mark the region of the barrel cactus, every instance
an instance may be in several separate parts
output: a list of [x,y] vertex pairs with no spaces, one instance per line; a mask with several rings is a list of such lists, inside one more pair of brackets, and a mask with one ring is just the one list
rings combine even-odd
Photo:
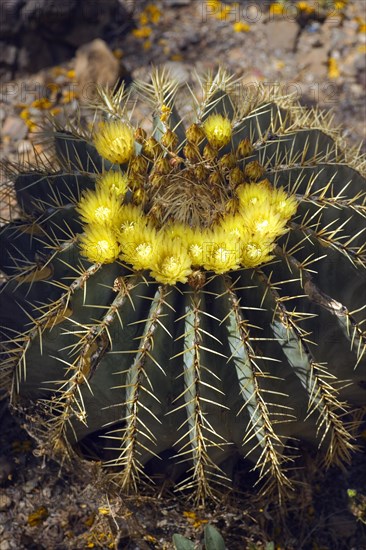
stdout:
[[[97,459],[108,476],[125,491],[137,491],[142,481],[153,478],[155,463],[167,459],[177,488],[203,501],[229,480],[231,466],[239,456],[251,460],[264,490],[286,494],[293,486],[290,471],[300,441],[317,445],[326,465],[348,462],[354,449],[354,412],[366,403],[365,366],[365,163],[358,152],[347,148],[325,114],[303,108],[278,92],[259,87],[251,94],[222,70],[201,80],[201,93],[193,98],[192,121],[181,119],[176,108],[179,87],[164,70],[155,70],[149,83],[138,83],[129,91],[101,92],[92,127],[71,121],[64,128],[54,121],[50,152],[33,166],[6,165],[11,183],[2,185],[3,199],[15,191],[19,214],[1,227],[1,266],[6,278],[1,295],[2,357],[1,382],[43,452],[62,459]],[[152,104],[151,132],[133,123],[131,105],[134,99]]]

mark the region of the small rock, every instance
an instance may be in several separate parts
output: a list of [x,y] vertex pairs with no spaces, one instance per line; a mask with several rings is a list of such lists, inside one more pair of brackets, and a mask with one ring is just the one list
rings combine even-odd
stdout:
[[166,519],[162,519],[164,520],[161,520],[157,522],[157,526],[158,528],[162,528],[166,526],[167,524],[168,526],[168,520]]
[[321,30],[321,24],[317,21],[312,21],[306,26],[305,31],[305,32],[310,33],[319,33]]
[[356,83],[354,83],[350,85],[350,88],[352,95],[358,98],[362,97],[364,93],[364,90],[362,84]]
[[11,498],[8,495],[4,494],[0,494],[0,511],[4,511],[6,510],[11,506],[12,502]]
[[5,540],[0,543],[0,550],[12,550],[12,547],[9,541],[7,540]]
[[28,129],[26,125],[23,120],[18,117],[13,116],[9,116],[5,121],[2,130],[3,135],[11,138],[17,141],[25,138],[28,132]]
[[42,491],[43,497],[46,499],[50,499],[52,494],[52,490],[51,487],[45,487]]
[[17,150],[20,155],[23,155],[31,152],[33,148],[32,145],[29,140],[21,140],[18,145]]
[[94,99],[96,95],[96,90],[98,85],[104,87],[112,87],[116,82],[118,78],[120,70],[120,64],[104,41],[100,39],[96,39],[91,42],[80,47],[76,53],[75,70],[75,77],[78,84],[78,89],[80,100],[87,102]]
[[24,484],[23,489],[26,493],[31,493],[36,486],[38,485],[38,481],[34,479],[28,481]]

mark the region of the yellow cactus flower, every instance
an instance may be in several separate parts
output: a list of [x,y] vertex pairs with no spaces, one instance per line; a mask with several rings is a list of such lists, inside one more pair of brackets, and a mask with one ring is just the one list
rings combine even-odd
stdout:
[[241,245],[241,258],[240,256],[241,265],[246,268],[252,268],[256,267],[273,259],[273,255],[271,253],[275,245],[271,241],[263,240],[262,236],[257,236],[252,237],[248,236],[248,237]]
[[251,205],[260,205],[271,199],[271,194],[272,192],[268,185],[260,182],[258,183],[248,183],[242,184],[237,187],[235,191],[237,196],[239,200],[239,204],[241,209]]
[[188,253],[191,259],[192,265],[197,267],[203,264],[205,250],[209,241],[209,231],[205,229],[194,229],[186,233],[186,240]]
[[134,230],[128,234],[121,245],[121,251],[120,259],[132,265],[135,270],[145,270],[150,268],[155,258],[157,248],[159,245],[159,240],[157,232],[151,225],[145,226],[136,223]]
[[25,121],[29,120],[30,116],[29,109],[27,108],[23,108],[19,115],[21,119],[23,119]]
[[269,10],[270,15],[282,15],[285,11],[285,5],[282,3],[279,2],[275,2],[270,5]]
[[145,26],[149,23],[149,19],[147,14],[143,11],[139,16],[139,23],[141,26]]
[[205,121],[203,125],[203,129],[208,140],[211,145],[216,148],[220,148],[226,145],[230,142],[232,133],[232,128],[230,120],[223,116],[219,114],[211,114]]
[[250,205],[242,212],[243,224],[247,231],[251,234],[267,240],[272,240],[281,235],[285,232],[285,225],[287,220],[277,213],[271,204],[269,202],[259,205]]
[[[342,0],[336,0],[334,3],[334,9],[337,11],[343,10],[346,7],[347,3],[346,1]],[[330,16],[332,13],[333,12],[330,12]]]
[[122,164],[130,160],[134,152],[134,134],[132,128],[124,122],[115,120],[116,121],[102,122],[99,126],[99,128],[94,137],[94,144],[99,154],[106,159],[113,163]]
[[206,6],[212,9],[220,9],[222,4],[220,0],[206,0]]
[[178,240],[184,247],[186,249],[191,260],[191,264],[196,267],[201,266],[203,262],[203,258],[205,246],[209,239],[209,231],[201,228],[192,228],[182,223],[171,223],[162,230],[161,235],[164,242],[169,241]]
[[120,214],[118,231],[122,243],[124,239],[130,239],[133,233],[138,227],[140,228],[146,226],[147,219],[144,215],[143,210],[138,206],[130,204],[125,204],[127,205],[122,205]]
[[156,250],[155,258],[152,264],[151,276],[157,281],[166,284],[174,285],[178,282],[185,283],[192,272],[191,264],[191,260],[188,254],[185,246],[181,243],[179,239],[175,239],[175,240],[161,244]]
[[142,27],[133,30],[132,33],[136,38],[147,38],[151,35],[152,31],[151,27],[147,26],[140,26]]
[[82,197],[78,204],[77,209],[82,220],[86,223],[102,224],[106,226],[110,226],[118,227],[121,211],[121,206],[120,202],[116,196],[111,196],[109,190],[98,188],[95,191],[87,190]]
[[239,240],[230,235],[221,228],[216,228],[208,233],[208,241],[204,245],[205,249],[204,250],[203,267],[209,271],[213,271],[218,274],[222,274],[233,269],[238,269],[240,262],[240,251]]
[[242,214],[238,213],[236,214],[226,215],[220,222],[220,226],[227,234],[231,236],[235,239],[239,239],[241,237],[243,230],[243,219]]
[[61,104],[65,105],[70,103],[74,100],[78,98],[78,92],[75,90],[68,90],[64,89],[62,93],[62,97],[60,101]]
[[250,26],[250,25],[241,21],[236,21],[238,22],[233,23],[233,30],[238,33],[241,32],[249,32],[251,27]]
[[166,122],[169,118],[171,114],[172,110],[171,109],[168,105],[163,104],[161,107],[161,113],[160,118],[162,122]]
[[336,58],[332,57],[330,57],[328,61],[328,78],[331,79],[336,79],[340,77],[340,72],[338,62]]
[[118,258],[119,252],[119,246],[114,231],[109,227],[97,224],[91,224],[85,227],[84,234],[80,236],[80,241],[81,253],[90,261],[96,263],[112,263]]
[[31,104],[31,107],[42,110],[46,110],[52,107],[52,103],[48,98],[44,97],[34,100]]
[[169,240],[179,239],[183,242],[188,241],[189,237],[193,232],[191,228],[183,223],[173,222],[175,223],[170,223],[164,226],[162,234],[164,239]]
[[30,120],[26,120],[25,122],[30,132],[34,132],[38,129],[38,125],[36,123],[29,119]]
[[126,173],[122,173],[118,171],[111,170],[111,171],[104,173],[101,177],[97,179],[97,188],[108,190],[111,195],[117,196],[120,198],[124,196],[128,188],[128,177]]
[[148,4],[145,9],[145,11],[148,16],[150,20],[153,24],[157,24],[159,21],[162,15],[162,13],[158,7],[153,4]]
[[296,212],[298,204],[295,195],[288,195],[282,187],[273,190],[270,201],[272,205],[275,209],[277,213],[282,217],[280,218],[287,220],[291,218]]
[[315,8],[312,6],[307,3],[309,2],[303,1],[299,1],[301,2],[297,2],[296,6],[298,10],[304,12],[308,14],[315,12]]
[[227,20],[230,15],[231,11],[231,6],[229,5],[225,5],[220,3],[220,10],[217,12],[213,14],[216,19],[221,20]]

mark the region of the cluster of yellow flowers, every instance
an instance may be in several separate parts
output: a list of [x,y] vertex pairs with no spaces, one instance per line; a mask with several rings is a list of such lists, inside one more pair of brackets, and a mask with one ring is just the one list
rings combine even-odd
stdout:
[[231,4],[221,2],[220,0],[206,0],[206,14],[209,16],[222,21],[229,21],[234,18],[232,25],[234,32],[249,32],[251,28],[249,24],[241,20],[240,19],[241,10],[240,9],[240,4],[237,2],[229,3]]
[[138,20],[138,27],[131,32],[137,38],[143,40],[143,48],[146,50],[150,49],[152,44],[150,38],[153,31],[153,26],[157,25],[161,18],[162,14],[158,7],[151,3],[145,7],[139,15]]
[[[241,183],[235,189],[233,199],[237,206],[234,212],[223,215],[210,227],[195,227],[172,220],[159,227],[141,206],[130,203],[131,175],[128,170],[128,161],[135,159],[133,130],[125,123],[116,121],[102,124],[94,140],[98,152],[113,163],[126,164],[126,172],[119,166],[97,177],[95,190],[85,191],[76,209],[85,225],[85,231],[80,237],[81,252],[91,261],[99,263],[111,263],[118,259],[138,271],[147,269],[156,281],[167,284],[185,283],[194,270],[203,269],[219,274],[242,267],[251,268],[271,260],[275,240],[286,231],[286,222],[296,213],[297,203],[296,198],[287,194],[283,188],[273,188],[268,180]],[[210,146],[220,149],[231,141],[231,123],[226,117],[214,114],[207,118],[201,129]]]
[[278,0],[270,4],[269,10],[270,15],[283,15],[287,16],[294,15],[294,9],[297,10],[297,15],[313,15],[317,10],[324,11],[325,9],[327,16],[333,16],[338,12],[340,12],[346,8],[349,0],[333,0],[333,2],[319,1],[310,0],[310,2],[302,0],[297,2],[294,4],[287,0]]

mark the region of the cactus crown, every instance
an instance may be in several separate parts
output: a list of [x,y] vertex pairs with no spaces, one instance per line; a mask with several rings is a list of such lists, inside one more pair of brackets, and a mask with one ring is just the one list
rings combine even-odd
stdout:
[[[174,107],[178,86],[164,70],[155,70],[149,84],[137,83],[133,91],[101,92],[97,110],[104,117],[88,131],[79,123],[64,128],[54,122],[54,151],[31,167],[8,166],[21,212],[18,218],[4,225],[0,237],[3,254],[0,265],[8,280],[3,286],[1,383],[9,389],[14,406],[33,422],[27,422],[43,449],[62,458],[80,455],[100,458],[123,490],[136,489],[155,458],[169,452],[177,468],[178,487],[190,492],[201,502],[228,479],[228,464],[235,455],[249,456],[267,491],[276,487],[281,495],[293,486],[288,472],[292,459],[288,449],[298,438],[323,445],[326,464],[347,462],[354,448],[351,410],[365,403],[364,375],[366,342],[364,327],[366,249],[364,235],[365,197],[365,162],[356,151],[347,151],[326,116],[314,111],[306,111],[290,99],[260,87],[251,95],[222,70],[201,81],[201,98],[194,97],[194,119],[186,126]],[[128,110],[135,93],[153,105],[153,127],[151,133],[132,123]],[[12,186],[4,184],[1,196],[11,198]]]
[[[153,136],[146,138],[142,128],[134,129],[124,121],[114,120],[101,122],[94,135],[94,144],[101,156],[112,162],[125,165],[123,172],[112,170],[99,177],[94,191],[87,190],[78,205],[77,210],[86,224],[82,245],[83,254],[91,261],[105,263],[114,262],[118,257],[137,270],[146,269],[159,282],[167,284],[185,283],[195,270],[203,269],[220,274],[239,267],[254,267],[272,259],[275,239],[287,231],[286,224],[296,210],[297,202],[294,196],[288,196],[282,187],[273,188],[268,179],[261,179],[265,169],[256,161],[244,162],[252,148],[248,139],[240,140],[235,150],[231,145],[232,135],[235,130],[235,120],[221,114],[210,114],[210,108],[205,109],[206,118],[198,119],[186,129],[183,142],[179,142],[178,135],[167,126],[170,118],[170,107],[165,104],[156,105],[165,121],[160,142]],[[162,97],[166,97],[171,84],[168,80],[158,81],[155,74],[153,83],[161,86]],[[133,134],[139,141],[141,149],[137,155],[133,143]],[[215,108],[216,99],[210,107]]]

